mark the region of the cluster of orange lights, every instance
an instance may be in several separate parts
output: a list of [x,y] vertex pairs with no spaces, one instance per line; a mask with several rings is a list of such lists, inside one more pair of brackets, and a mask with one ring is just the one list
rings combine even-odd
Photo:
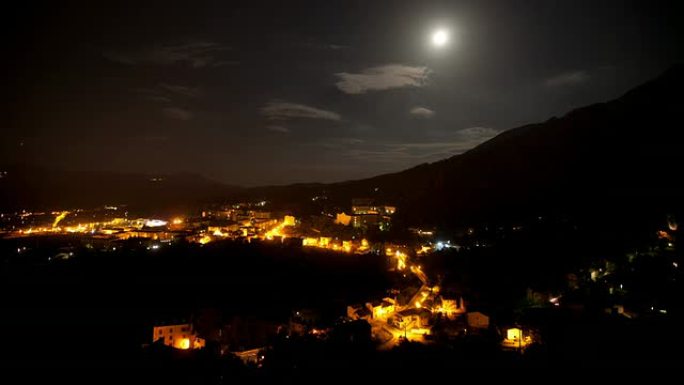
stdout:
[[407,254],[399,250],[394,250],[391,248],[387,248],[386,251],[386,255],[395,259],[396,261],[396,269],[400,271],[404,270],[407,266],[407,258],[408,258]]
[[[107,222],[80,223],[76,225],[64,226],[58,226],[71,212],[63,212],[55,212],[55,218],[51,226],[33,227],[16,231],[16,234],[21,236],[26,235],[72,233],[100,233],[110,235],[121,230],[123,223],[128,221],[117,219]],[[364,253],[371,249],[369,243],[365,238],[360,241],[344,240],[340,241],[334,240],[330,237],[304,237],[303,242],[303,247],[313,247],[347,253]],[[296,226],[296,218],[292,216],[285,216],[282,221],[278,222],[275,226],[261,235],[254,236],[266,240],[282,240],[288,238],[287,229]],[[219,227],[209,232],[200,234],[193,237],[193,241],[203,245],[211,242],[218,238],[226,238],[231,234],[223,232]],[[173,227],[183,226],[187,221],[182,217],[174,217],[167,223]],[[141,225],[129,224],[137,231]],[[247,230],[243,228],[243,236],[248,236]],[[110,229],[110,227],[115,225],[116,229]],[[165,221],[158,221],[164,224]]]
[[87,224],[79,224],[75,226],[55,227],[33,227],[26,229],[17,230],[17,234],[24,235],[40,234],[57,233],[81,233],[94,232],[98,224],[89,223]]
[[361,253],[368,251],[370,248],[368,241],[363,238],[359,244],[350,240],[334,241],[329,237],[305,237],[302,243],[304,247],[313,247],[348,253],[356,252]]

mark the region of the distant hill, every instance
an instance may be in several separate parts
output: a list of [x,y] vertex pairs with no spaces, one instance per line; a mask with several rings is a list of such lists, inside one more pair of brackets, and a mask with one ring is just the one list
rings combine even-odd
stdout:
[[618,99],[577,109],[562,117],[509,130],[463,154],[430,164],[425,164],[400,172],[361,180],[331,184],[306,184],[248,189],[243,194],[263,197],[285,205],[301,205],[313,196],[325,193],[330,204],[347,207],[353,197],[374,197],[399,206],[398,218],[408,224],[453,225],[550,213],[594,216],[599,215],[618,221],[646,213],[657,213],[681,210],[684,194],[681,172],[684,161],[684,140],[682,118],[684,110],[684,66],[678,64],[657,78],[631,90]]
[[222,199],[227,195],[235,193],[239,188],[218,183],[195,174],[151,175],[104,172],[66,171],[32,166],[21,165],[2,168],[7,174],[0,178],[0,207],[3,211],[26,208],[33,209],[88,208],[107,204],[111,205],[126,204],[137,209],[163,210],[168,209],[176,211],[181,208],[190,208],[200,203]]
[[[123,203],[145,208],[174,208],[191,207],[197,203],[233,199],[267,199],[280,208],[315,213],[323,205],[330,209],[348,210],[352,198],[369,197],[398,206],[396,221],[406,225],[425,225],[454,226],[479,222],[509,220],[548,214],[589,216],[595,224],[598,217],[618,223],[645,215],[679,212],[684,208],[684,183],[680,174],[684,160],[684,137],[681,133],[684,108],[684,65],[677,65],[657,78],[631,90],[618,99],[577,109],[561,117],[508,130],[466,153],[433,163],[420,165],[401,172],[360,180],[329,184],[301,184],[243,189],[218,183],[193,174],[168,175],[157,181],[151,176],[95,172],[67,172],[27,166],[4,168],[9,173],[0,179],[0,208],[4,210],[25,207],[37,208],[76,207]],[[325,200],[311,204],[315,196],[326,196]]]

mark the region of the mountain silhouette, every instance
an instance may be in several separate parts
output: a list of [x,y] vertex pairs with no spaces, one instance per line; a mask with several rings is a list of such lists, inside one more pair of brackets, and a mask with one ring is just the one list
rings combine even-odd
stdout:
[[507,130],[488,141],[462,154],[429,164],[424,164],[399,172],[366,179],[329,184],[301,184],[259,187],[245,189],[224,185],[193,174],[168,175],[157,181],[152,176],[96,172],[66,172],[26,166],[5,168],[8,174],[0,178],[0,197],[3,209],[31,208],[80,207],[120,202],[148,208],[181,206],[190,207],[201,202],[266,199],[276,207],[314,213],[320,209],[311,203],[314,196],[324,196],[329,210],[349,210],[352,198],[372,198],[398,207],[397,220],[403,224],[448,226],[493,220],[503,220],[545,214],[600,216],[617,221],[639,217],[645,213],[661,214],[681,211],[684,188],[680,172],[684,163],[684,136],[680,135],[684,105],[684,65],[679,64],[652,80],[629,91],[618,99],[573,110],[564,116]]
[[441,161],[422,165],[400,172],[361,180],[330,184],[306,184],[257,188],[244,191],[245,195],[257,195],[274,201],[303,204],[305,200],[324,192],[331,203],[345,208],[353,197],[372,197],[398,206],[397,216],[408,224],[450,225],[552,213],[618,218],[681,210],[684,191],[680,171],[684,162],[684,136],[680,135],[684,100],[684,65],[676,65],[655,79],[633,89],[617,99],[573,110],[562,117],[511,129],[464,153]]

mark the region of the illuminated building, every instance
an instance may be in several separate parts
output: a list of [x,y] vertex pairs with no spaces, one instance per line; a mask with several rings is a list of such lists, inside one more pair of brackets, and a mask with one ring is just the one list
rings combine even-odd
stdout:
[[265,234],[265,239],[272,240],[277,239],[281,241],[287,237],[283,232],[286,227],[292,227],[296,225],[296,218],[293,216],[285,216],[282,222],[279,224],[275,222],[273,227]]
[[384,217],[376,214],[360,214],[358,215],[354,215],[352,221],[352,226],[355,228],[360,228],[364,229],[373,228],[379,228],[382,230],[388,228],[389,224],[388,217]]
[[153,219],[145,221],[144,226],[145,227],[162,227],[167,225],[168,223],[169,222],[157,219]]
[[352,199],[352,215],[365,215],[369,214],[378,215],[392,215],[396,212],[396,207],[392,206],[380,205],[376,205],[372,199],[363,198],[359,199]]
[[306,247],[318,247],[318,238],[309,237],[305,237],[303,240],[302,245]]
[[171,241],[180,235],[179,233],[161,230],[148,229],[150,230],[135,230],[121,233],[116,235],[118,238],[123,240],[135,238],[141,238],[159,241]]
[[207,226],[207,233],[209,233],[219,237],[225,237],[236,232],[240,228],[238,224],[232,223],[233,224],[223,225]]
[[343,213],[340,213],[336,214],[335,224],[340,224],[346,226],[348,226],[352,221],[353,217],[342,212]]
[[368,229],[371,228],[377,228],[383,231],[389,230],[391,222],[391,217],[396,211],[396,206],[376,205],[372,199],[352,199],[352,216],[351,223],[354,228]]
[[188,227],[188,223],[184,218],[180,217],[176,217],[172,219],[171,220],[168,225],[169,229],[176,230],[180,230],[184,229]]
[[264,348],[257,348],[253,349],[241,351],[230,352],[237,357],[246,365],[258,365],[262,361],[264,357],[263,352]]
[[422,307],[409,307],[395,314],[395,321],[402,327],[411,327],[424,328],[428,326],[433,317],[432,313],[427,309],[421,306]]
[[436,301],[433,311],[442,314],[446,316],[450,319],[454,319],[458,315],[465,313],[466,309],[462,297],[458,301],[454,299],[445,299],[440,296]]
[[362,239],[360,242],[352,240],[333,241],[331,237],[304,237],[302,240],[302,246],[307,247],[313,247],[326,249],[348,253],[354,253],[361,254],[366,252],[370,249],[370,245],[366,239]]
[[271,219],[272,213],[267,211],[260,211],[250,210],[249,213],[251,218],[264,220]]
[[373,313],[369,306],[365,305],[364,306],[358,305],[351,306],[347,306],[347,317],[353,320],[365,320],[369,322],[372,321]]
[[205,347],[205,340],[196,335],[191,324],[177,324],[175,325],[154,326],[153,331],[153,342],[161,341],[164,345],[183,350],[194,349],[200,349]]
[[395,301],[390,298],[384,298],[383,300],[375,303],[367,303],[366,306],[371,312],[372,318],[378,320],[387,320],[390,316],[394,314],[395,310]]
[[293,216],[287,215],[284,217],[283,224],[285,226],[295,226],[296,224],[296,218]]
[[522,329],[514,327],[506,330],[505,337],[502,342],[502,346],[508,348],[516,348],[521,349],[526,347],[532,343],[532,339],[529,333],[525,333]]

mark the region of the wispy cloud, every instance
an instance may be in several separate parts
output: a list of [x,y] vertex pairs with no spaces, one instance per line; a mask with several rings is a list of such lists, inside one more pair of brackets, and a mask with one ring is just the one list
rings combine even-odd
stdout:
[[482,142],[488,140],[502,132],[493,128],[485,127],[470,127],[468,128],[456,131],[457,132],[453,135],[457,138],[468,141],[481,143]]
[[544,85],[548,87],[552,87],[569,86],[579,84],[584,82],[588,80],[589,76],[586,71],[572,71],[570,72],[566,72],[549,78],[544,81]]
[[402,166],[410,166],[418,163],[434,161],[442,159],[465,152],[501,133],[495,129],[483,127],[471,127],[451,133],[448,138],[437,141],[387,143],[373,143],[349,149],[345,154],[349,158],[365,162],[392,163]]
[[167,96],[161,95],[148,89],[139,89],[135,91],[140,95],[142,99],[160,103],[171,103],[172,99],[171,98]]
[[162,113],[167,117],[171,119],[186,121],[191,120],[194,116],[192,112],[186,109],[177,107],[168,107],[162,109]]
[[229,48],[221,44],[209,41],[196,41],[192,42],[160,45],[144,48],[133,51],[107,51],[103,53],[104,57],[110,60],[121,64],[132,65],[142,64],[153,65],[175,65],[179,64],[188,65],[194,68],[213,67],[234,63],[222,57]]
[[286,127],[278,125],[270,125],[266,128],[270,131],[280,133],[290,133],[290,130]]
[[308,143],[302,144],[305,146],[311,146],[319,148],[321,147],[329,149],[336,149],[343,150],[347,149],[364,144],[366,141],[362,139],[358,138],[350,137],[332,137],[330,138],[325,138],[324,141],[316,141]]
[[331,111],[320,109],[306,105],[279,101],[273,101],[261,108],[260,112],[270,120],[288,120],[297,118],[318,119],[338,121],[341,120],[341,116],[337,113]]
[[161,83],[153,88],[139,88],[134,90],[143,98],[147,100],[164,103],[171,103],[174,99],[185,98],[189,98],[194,99],[199,97],[203,94],[199,87],[193,87],[174,84]]
[[429,109],[424,107],[414,107],[408,112],[412,115],[419,118],[429,119],[435,115],[435,111]]
[[199,87],[192,87],[180,85],[164,83],[160,83],[158,87],[169,93],[184,96],[190,98],[196,98],[201,97],[202,93]]
[[335,74],[340,80],[336,84],[337,88],[348,94],[361,94],[371,91],[385,90],[397,88],[410,87],[421,87],[426,84],[430,70],[426,67],[422,66],[410,66],[398,64],[391,64],[383,66],[369,68],[364,70],[360,73],[348,73],[344,72]]
[[320,50],[330,50],[334,51],[343,50],[349,48],[349,46],[340,44],[326,43],[318,41],[311,40],[309,41],[294,43],[298,46],[311,49]]

